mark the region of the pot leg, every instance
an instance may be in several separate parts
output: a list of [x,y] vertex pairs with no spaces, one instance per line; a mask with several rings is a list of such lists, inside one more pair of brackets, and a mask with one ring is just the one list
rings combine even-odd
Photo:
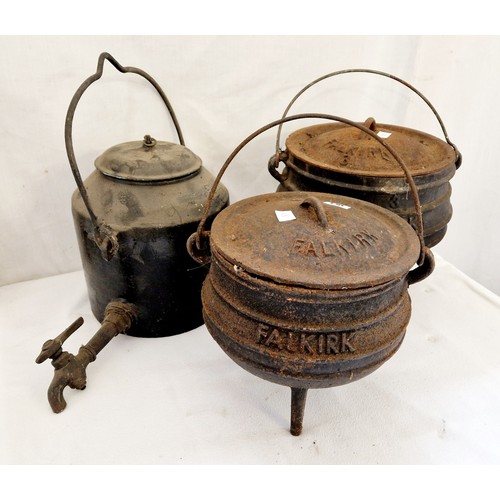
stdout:
[[295,436],[300,435],[302,431],[304,412],[305,408],[307,393],[308,389],[300,388],[295,388],[291,388],[292,393],[291,402],[291,418],[290,433]]

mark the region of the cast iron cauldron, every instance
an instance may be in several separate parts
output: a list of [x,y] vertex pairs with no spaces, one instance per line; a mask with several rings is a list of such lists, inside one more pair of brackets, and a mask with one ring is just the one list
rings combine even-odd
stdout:
[[[303,128],[287,136],[285,151],[280,151],[280,127],[277,134],[276,153],[270,160],[268,165],[270,173],[280,182],[279,191],[315,191],[339,194],[368,201],[393,211],[413,225],[416,216],[412,200],[406,197],[406,180],[398,164],[384,148],[371,137],[341,123],[328,123]],[[409,88],[425,101],[438,120],[447,142],[424,132],[393,125],[379,124],[371,117],[363,124],[379,135],[398,152],[412,174],[422,206],[425,244],[431,248],[442,240],[452,215],[450,180],[461,163],[461,155],[455,145],[450,141],[442,120],[433,106],[419,91],[406,82],[392,75],[374,70],[353,69],[330,73],[315,80],[298,92],[287,107],[283,115],[284,118],[293,104],[308,88],[327,78],[346,73],[362,72],[382,75],[397,81]],[[285,168],[281,174],[277,169],[280,162],[284,162]]]
[[[423,242],[421,211],[415,186],[406,166],[396,152],[370,129],[345,119],[327,115],[313,114],[293,116],[268,124],[247,138],[230,156],[220,171],[212,190],[212,195],[226,168],[242,147],[259,134],[278,124],[300,118],[326,118],[354,127],[378,141],[396,160],[408,177],[409,190],[416,206],[418,235],[408,223],[388,210],[364,201],[325,193],[291,192],[272,193],[245,199],[230,206],[217,215],[210,231],[204,229],[204,218],[188,242],[189,253],[199,262],[212,262],[202,289],[203,310],[206,326],[213,337],[230,357],[246,370],[269,381],[292,387],[291,434],[301,434],[306,395],[308,388],[324,388],[349,383],[372,372],[394,354],[403,340],[411,309],[408,285],[421,280],[432,272],[434,265],[432,254]],[[210,196],[205,209],[211,206]],[[418,260],[418,267],[411,269]]]
[[[123,67],[109,54],[103,53],[99,58],[97,73],[90,77],[80,86],[72,100],[67,114],[65,136],[69,161],[78,186],[72,198],[72,209],[92,311],[103,327],[89,344],[81,349],[74,362],[60,350],[60,343],[82,323],[78,321],[57,339],[48,342],[38,361],[51,357],[56,370],[55,382],[49,392],[49,400],[55,412],[61,411],[66,406],[61,394],[66,384],[76,388],[85,387],[85,375],[79,367],[94,360],[97,354],[115,334],[120,333],[141,337],[159,337],[175,335],[193,329],[203,323],[200,294],[201,286],[207,272],[203,266],[196,266],[186,250],[185,241],[198,225],[203,211],[203,204],[215,179],[202,165],[201,159],[185,146],[177,120],[168,100],[158,84],[145,72],[137,68]],[[137,73],[147,79],[158,91],[169,111],[177,131],[180,144],[158,141],[148,135],[141,141],[128,142],[111,147],[95,160],[96,169],[83,184],[77,165],[72,144],[72,122],[77,103],[90,84],[101,77],[105,59],[121,72]],[[220,185],[209,213],[210,219],[229,203],[227,190]],[[71,364],[82,374],[76,376]]]

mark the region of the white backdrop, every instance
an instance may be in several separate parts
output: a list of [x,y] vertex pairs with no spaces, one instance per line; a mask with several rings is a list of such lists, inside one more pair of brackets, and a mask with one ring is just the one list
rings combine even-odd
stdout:
[[[415,36],[249,37],[155,37],[151,36],[75,37],[0,37],[0,141],[2,181],[0,185],[0,285],[72,271],[81,267],[70,211],[70,198],[75,187],[64,149],[64,118],[71,98],[82,81],[95,72],[99,52],[108,51],[123,65],[137,66],[151,74],[164,89],[176,111],[188,147],[201,157],[206,167],[215,174],[234,147],[255,129],[279,117],[292,96],[307,83],[326,73],[347,68],[370,68],[392,73],[414,85],[433,103],[445,123],[450,137],[464,155],[463,164],[452,181],[454,215],[444,240],[433,250],[494,292],[500,294],[499,235],[497,217],[500,210],[500,173],[496,158],[497,146],[500,75],[500,37]],[[135,75],[122,75],[106,63],[104,77],[88,89],[77,110],[74,126],[75,149],[84,179],[93,169],[93,159],[113,144],[140,139],[147,133],[160,140],[175,140],[173,129],[159,97],[146,81]],[[416,95],[397,83],[373,74],[343,75],[321,83],[302,96],[291,112],[324,112],[362,121],[370,115],[380,122],[416,128],[441,137],[441,131],[432,113]],[[232,201],[276,189],[278,183],[267,173],[267,160],[273,152],[275,132],[267,132],[242,151],[223,180],[230,191]],[[309,125],[312,121],[284,126],[284,135],[301,126]]]

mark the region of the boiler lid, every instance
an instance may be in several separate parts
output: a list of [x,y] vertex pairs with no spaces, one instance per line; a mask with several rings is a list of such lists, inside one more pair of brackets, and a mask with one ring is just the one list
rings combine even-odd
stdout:
[[150,182],[174,180],[194,174],[201,169],[202,163],[200,158],[183,145],[162,141],[157,141],[149,136],[145,136],[144,140],[127,142],[113,146],[107,150],[95,160],[95,167],[105,175],[119,179],[140,182]]

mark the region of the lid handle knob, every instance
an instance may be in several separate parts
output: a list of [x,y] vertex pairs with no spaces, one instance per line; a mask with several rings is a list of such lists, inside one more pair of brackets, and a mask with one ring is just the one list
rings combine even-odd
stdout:
[[368,117],[365,121],[363,125],[367,128],[373,131],[376,131],[376,122],[374,118],[372,117]]
[[157,141],[149,135],[145,135],[143,141],[143,146],[149,148],[153,147],[156,145]]
[[325,209],[324,208],[322,203],[315,197],[312,196],[305,199],[299,206],[307,208],[312,208],[317,217],[319,223],[324,229],[328,229],[329,224]]

